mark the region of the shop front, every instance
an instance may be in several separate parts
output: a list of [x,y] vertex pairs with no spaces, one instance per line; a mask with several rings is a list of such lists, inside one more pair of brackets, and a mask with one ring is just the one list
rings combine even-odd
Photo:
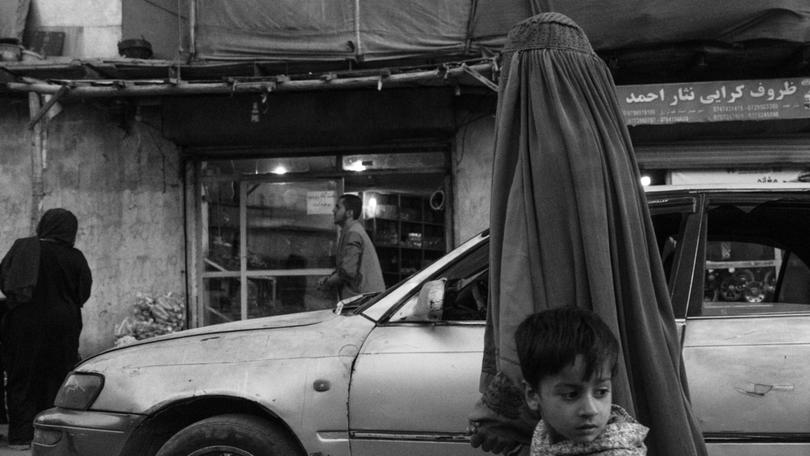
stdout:
[[[323,96],[311,93],[273,97],[262,107],[260,97],[228,98],[166,102],[165,109],[168,134],[185,145],[187,180],[187,219],[190,295],[194,304],[189,325],[196,326],[333,307],[337,300],[335,292],[318,289],[318,280],[333,271],[339,232],[333,221],[333,209],[340,194],[349,193],[362,197],[364,205],[363,222],[376,248],[387,286],[394,285],[443,255],[453,244],[452,206],[448,204],[452,186],[450,159],[452,129],[445,125],[448,107],[441,105],[447,91],[433,93],[431,102],[419,104],[426,97],[416,93],[403,105],[397,93],[362,92],[351,95],[336,91]],[[196,116],[207,119],[205,126],[187,120]],[[252,110],[254,101],[259,103],[258,116]]]

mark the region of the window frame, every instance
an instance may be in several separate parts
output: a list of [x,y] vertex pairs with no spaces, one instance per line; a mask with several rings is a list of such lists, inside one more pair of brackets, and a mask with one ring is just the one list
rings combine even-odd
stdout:
[[[648,200],[651,218],[657,215],[679,213],[683,215],[680,232],[681,236],[675,251],[670,275],[667,279],[668,290],[672,306],[673,314],[676,319],[682,319],[686,316],[689,305],[697,289],[702,297],[702,278],[695,277],[697,260],[700,251],[699,247],[703,221],[702,211],[698,210],[703,206],[703,195],[681,195],[669,197],[656,195],[655,199]],[[700,279],[699,286],[694,280]]]

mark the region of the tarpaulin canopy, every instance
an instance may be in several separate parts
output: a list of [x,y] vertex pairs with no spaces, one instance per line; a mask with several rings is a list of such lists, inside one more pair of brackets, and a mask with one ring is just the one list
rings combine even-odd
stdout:
[[407,58],[489,54],[500,50],[510,26],[539,12],[554,11],[567,15],[583,28],[596,51],[641,48],[696,41],[731,44],[762,40],[781,40],[796,43],[810,43],[810,3],[805,0],[735,0],[732,4],[724,0],[409,0],[273,0],[196,0],[196,49],[198,58],[229,60],[279,59],[284,60],[345,60],[366,61]]

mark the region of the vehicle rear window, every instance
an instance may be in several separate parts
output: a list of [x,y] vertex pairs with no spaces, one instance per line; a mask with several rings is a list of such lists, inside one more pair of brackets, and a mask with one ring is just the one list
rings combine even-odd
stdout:
[[810,202],[792,201],[768,201],[748,204],[714,204],[709,210],[704,269],[704,294],[702,306],[689,313],[707,316],[788,313],[810,311],[810,241]]

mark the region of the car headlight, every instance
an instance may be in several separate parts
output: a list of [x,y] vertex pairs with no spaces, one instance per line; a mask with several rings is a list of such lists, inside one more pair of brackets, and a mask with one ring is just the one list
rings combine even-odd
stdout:
[[54,403],[56,407],[81,410],[87,410],[95,400],[103,388],[104,378],[101,374],[93,373],[73,372],[66,378],[57,394]]

